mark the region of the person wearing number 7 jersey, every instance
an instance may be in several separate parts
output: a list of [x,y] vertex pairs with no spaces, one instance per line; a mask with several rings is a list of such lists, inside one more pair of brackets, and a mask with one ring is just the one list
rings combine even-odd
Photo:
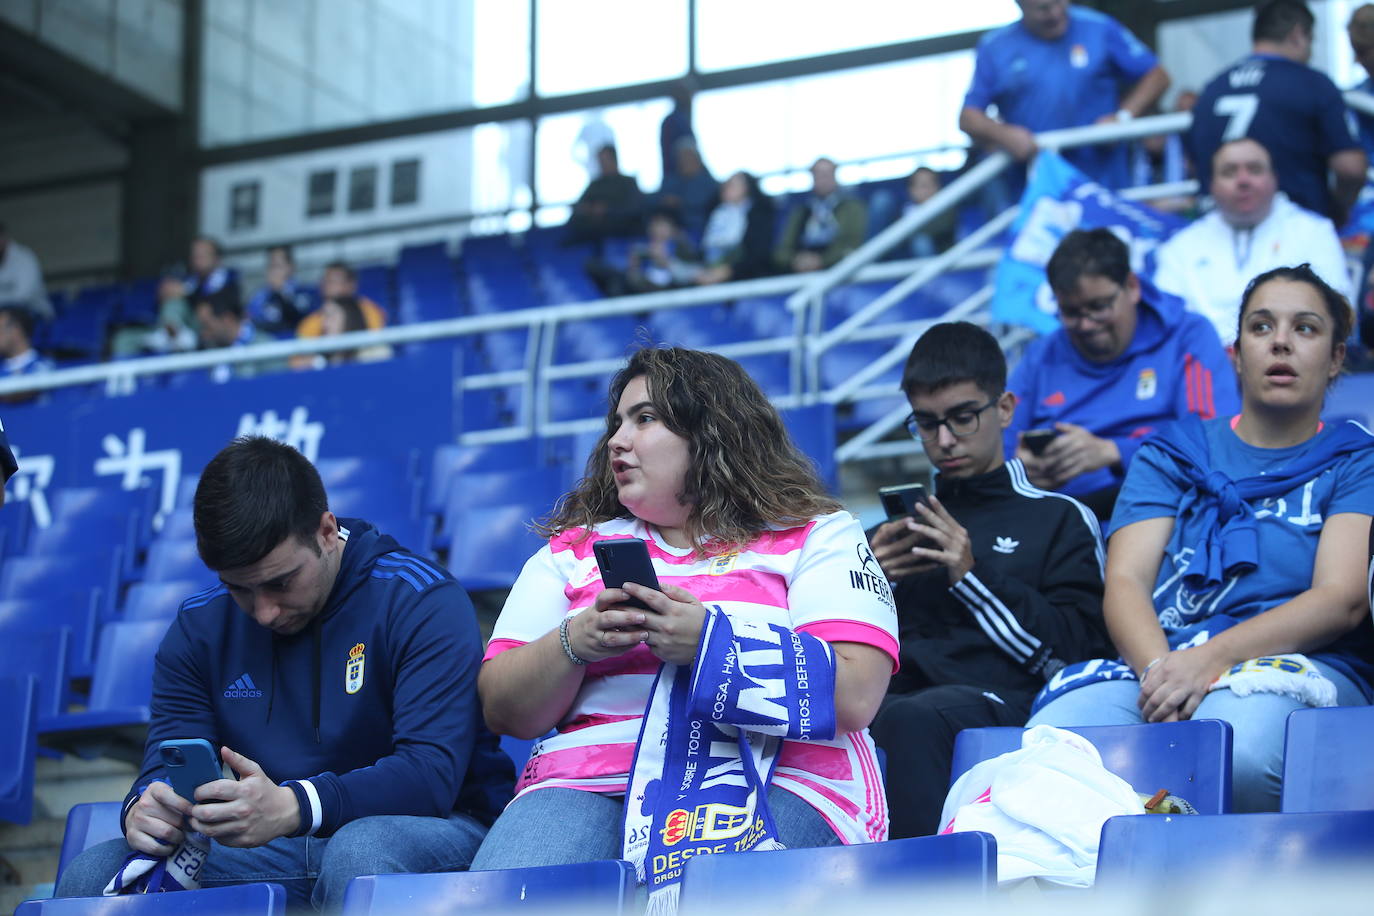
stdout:
[[[1312,53],[1314,17],[1305,4],[1296,0],[1270,0],[1258,8],[1252,28],[1253,52],[1222,72],[1204,88],[1195,107],[1185,144],[1202,188],[1210,186],[1213,155],[1222,144],[1247,136],[1260,142],[1270,153],[1280,189],[1296,204],[1342,223],[1364,184],[1367,160],[1340,92],[1328,77],[1307,65]],[[1334,188],[1329,190],[1328,172],[1334,179]]]

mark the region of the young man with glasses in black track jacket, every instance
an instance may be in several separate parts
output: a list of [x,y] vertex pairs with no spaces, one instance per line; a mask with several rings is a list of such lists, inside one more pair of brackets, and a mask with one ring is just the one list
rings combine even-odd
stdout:
[[901,666],[870,732],[887,754],[887,783],[892,838],[935,834],[948,785],[955,737],[961,728],[1024,725],[1035,692],[1064,664],[1098,656],[1110,647],[1102,618],[1103,550],[1097,523],[1090,512],[1073,498],[1032,487],[1019,460],[1004,460],[1002,436],[1016,409],[1016,397],[1006,390],[1006,362],[994,337],[975,325],[960,322],[935,325],[917,341],[906,364],[901,385],[913,409],[907,424],[938,471],[934,496],[911,517],[882,524],[869,535],[873,552],[893,586],[899,617]]

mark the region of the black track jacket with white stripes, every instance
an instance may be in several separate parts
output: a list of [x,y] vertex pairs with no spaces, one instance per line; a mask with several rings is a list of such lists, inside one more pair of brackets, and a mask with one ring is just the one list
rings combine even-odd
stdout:
[[1097,522],[1091,512],[1073,498],[1031,486],[1018,459],[982,476],[965,479],[936,478],[936,494],[944,506],[969,533],[976,566],[951,588],[944,567],[905,578],[893,587],[899,617],[901,670],[893,677],[889,692],[904,693],[931,686],[952,684],[980,686],[1010,701],[1026,701],[1063,665],[1084,659],[1114,656],[1102,616],[1104,552]]

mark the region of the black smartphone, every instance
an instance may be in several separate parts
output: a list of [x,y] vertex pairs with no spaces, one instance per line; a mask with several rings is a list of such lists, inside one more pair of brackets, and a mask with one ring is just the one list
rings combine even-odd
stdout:
[[1036,456],[1042,455],[1045,449],[1059,434],[1058,430],[1052,428],[1031,429],[1022,434],[1022,440],[1028,449]]
[[163,740],[159,746],[159,753],[172,788],[180,796],[194,803],[194,792],[200,785],[223,778],[221,761],[213,746],[204,738]]
[[[603,583],[608,588],[619,588],[630,582],[661,591],[645,542],[636,538],[616,538],[597,541],[592,545]],[[625,605],[648,610],[648,606],[638,599],[630,598]]]
[[879,496],[883,507],[889,521],[895,521],[909,516],[918,518],[915,505],[927,502],[926,488],[920,484],[906,484],[879,488]]

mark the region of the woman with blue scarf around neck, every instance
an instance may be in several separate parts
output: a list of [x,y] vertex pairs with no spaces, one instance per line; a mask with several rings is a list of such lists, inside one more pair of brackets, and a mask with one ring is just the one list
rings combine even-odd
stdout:
[[1122,663],[1098,660],[1066,668],[1044,688],[1029,724],[1076,726],[1218,718],[1233,727],[1233,808],[1240,812],[1278,809],[1287,714],[1306,705],[1365,705],[1374,697],[1374,640],[1364,579],[1374,490],[1374,436],[1354,422],[1324,424],[1321,417],[1325,391],[1339,376],[1353,319],[1348,303],[1305,265],[1272,270],[1253,279],[1243,294],[1233,358],[1242,391],[1242,413],[1209,421],[1188,418],[1146,441],[1127,475],[1110,526],[1104,615]]
[[[496,623],[478,681],[487,724],[497,733],[540,739],[523,767],[515,798],[498,819],[472,865],[476,870],[628,858],[635,863],[651,897],[674,890],[686,859],[698,854],[883,840],[888,833],[884,792],[867,726],[876,712],[897,657],[896,618],[890,591],[857,521],[826,493],[809,460],[794,447],[777,412],[739,364],[715,354],[676,348],[639,349],[612,382],[605,433],[587,463],[586,475],[544,526],[550,540],[524,567]],[[661,592],[634,583],[606,589],[593,549],[594,542],[628,538],[645,540]]]

